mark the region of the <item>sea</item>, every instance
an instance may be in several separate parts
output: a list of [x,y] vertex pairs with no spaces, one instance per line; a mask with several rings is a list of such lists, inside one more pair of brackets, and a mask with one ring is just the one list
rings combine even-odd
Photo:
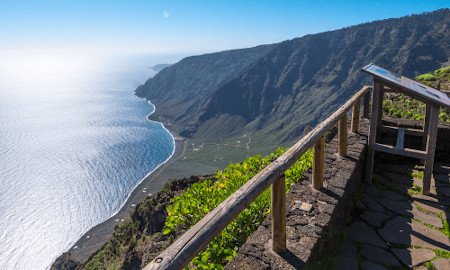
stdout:
[[89,229],[107,219],[119,210],[133,190],[147,174],[168,160],[174,151],[174,139],[161,123],[147,120],[147,116],[155,109],[152,104],[134,95],[134,90],[157,73],[148,67],[158,63],[152,56],[134,55],[97,57],[93,55],[59,54],[36,52],[26,53],[4,53],[0,61],[0,269],[49,269],[54,260],[73,245]]

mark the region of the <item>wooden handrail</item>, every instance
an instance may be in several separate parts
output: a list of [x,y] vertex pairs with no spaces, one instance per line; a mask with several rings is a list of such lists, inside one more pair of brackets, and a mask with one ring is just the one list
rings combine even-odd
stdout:
[[[144,268],[145,270],[156,269],[180,269],[185,266],[200,252],[241,212],[255,199],[265,190],[278,179],[273,196],[279,196],[282,189],[280,186],[284,182],[282,177],[284,172],[289,168],[330,129],[336,124],[338,120],[350,110],[355,102],[359,101],[363,95],[372,88],[368,86],[364,86],[336,111],[307,134],[283,154],[257,174],[187,231],[165,250]],[[281,242],[286,240],[285,235],[277,235],[278,238],[273,240],[277,252],[283,252],[286,245]],[[282,198],[271,198],[278,204],[285,202],[286,195],[283,191]],[[277,224],[276,234],[285,233],[285,230],[279,229],[281,224]],[[277,219],[285,222],[285,218],[280,218],[278,215]]]

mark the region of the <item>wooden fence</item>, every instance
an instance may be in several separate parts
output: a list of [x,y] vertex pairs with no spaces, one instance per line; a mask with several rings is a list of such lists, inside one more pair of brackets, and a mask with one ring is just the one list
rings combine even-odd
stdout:
[[144,268],[145,270],[156,269],[180,269],[184,267],[199,253],[240,213],[267,188],[272,184],[272,250],[278,253],[286,252],[286,197],[284,172],[292,166],[309,148],[314,147],[314,154],[312,174],[314,188],[319,189],[323,187],[324,175],[324,134],[338,123],[339,156],[347,156],[347,113],[352,110],[351,132],[357,132],[359,120],[361,99],[364,98],[364,106],[363,117],[369,118],[370,91],[371,87],[364,86],[336,111],[306,135],[282,155],[256,175],[186,232]]

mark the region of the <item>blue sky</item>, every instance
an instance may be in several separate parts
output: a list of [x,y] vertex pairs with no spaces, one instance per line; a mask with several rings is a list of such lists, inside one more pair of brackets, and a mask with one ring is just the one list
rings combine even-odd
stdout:
[[433,0],[421,1],[387,1],[383,0],[373,1],[308,1],[304,0],[274,1],[259,0],[239,1],[229,0],[225,1],[151,0],[48,0],[33,1],[12,0],[0,0],[0,50],[23,50],[32,49],[67,50],[74,49],[160,53],[178,53],[187,54],[253,46],[260,44],[277,42],[313,33],[336,29],[368,21],[430,11],[450,6],[450,1]]

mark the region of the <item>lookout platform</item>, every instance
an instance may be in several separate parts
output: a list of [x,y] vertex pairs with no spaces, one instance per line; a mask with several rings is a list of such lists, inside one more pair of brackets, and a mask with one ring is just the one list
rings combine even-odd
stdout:
[[[432,166],[420,166],[421,160],[415,160],[407,155],[394,155],[388,151],[374,152],[375,132],[369,131],[370,91],[376,98],[371,107],[380,106],[380,100],[372,87],[364,86],[329,117],[320,123],[287,151],[266,167],[176,240],[144,269],[182,269],[217,235],[263,191],[271,187],[272,199],[270,215],[239,249],[236,257],[226,265],[225,269],[301,269],[305,268],[320,269],[409,269],[433,265],[437,269],[450,269],[450,244],[449,240],[450,200],[450,125],[436,125],[432,153],[428,142],[426,148],[428,154],[424,164],[437,163],[433,179],[424,176],[433,174],[429,170]],[[314,149],[313,167],[302,181],[294,186],[288,195],[285,191],[284,173],[310,148]],[[370,126],[378,125],[416,129],[422,128],[420,122],[384,119],[372,113]],[[401,147],[423,146],[423,137],[404,132]],[[380,145],[399,140],[388,130],[381,129],[377,132]],[[369,164],[374,171],[368,179],[366,170]],[[329,133],[337,134],[334,139],[326,142]],[[361,106],[364,110],[360,116]]]
[[[445,150],[445,145],[450,146],[450,125],[440,125],[438,140],[442,148],[437,151],[436,162],[429,195],[422,195],[422,179],[424,167],[418,160],[381,153],[376,154],[372,186],[362,181],[368,129],[368,121],[363,119],[360,124],[358,133],[349,133],[348,157],[337,157],[338,142],[336,137],[325,146],[326,184],[322,190],[314,190],[311,185],[311,174],[306,174],[304,180],[296,185],[287,197],[287,253],[280,255],[275,253],[270,249],[271,227],[270,216],[239,250],[238,255],[227,265],[226,269],[335,269],[343,270],[372,269],[429,269],[424,267],[432,265],[436,269],[450,269],[450,241],[448,226],[450,219],[450,157]],[[408,124],[412,127],[417,127],[419,123],[415,121],[390,120],[389,125]],[[395,140],[395,135],[390,138],[384,133],[384,140]],[[312,207],[300,209],[306,204]]]

